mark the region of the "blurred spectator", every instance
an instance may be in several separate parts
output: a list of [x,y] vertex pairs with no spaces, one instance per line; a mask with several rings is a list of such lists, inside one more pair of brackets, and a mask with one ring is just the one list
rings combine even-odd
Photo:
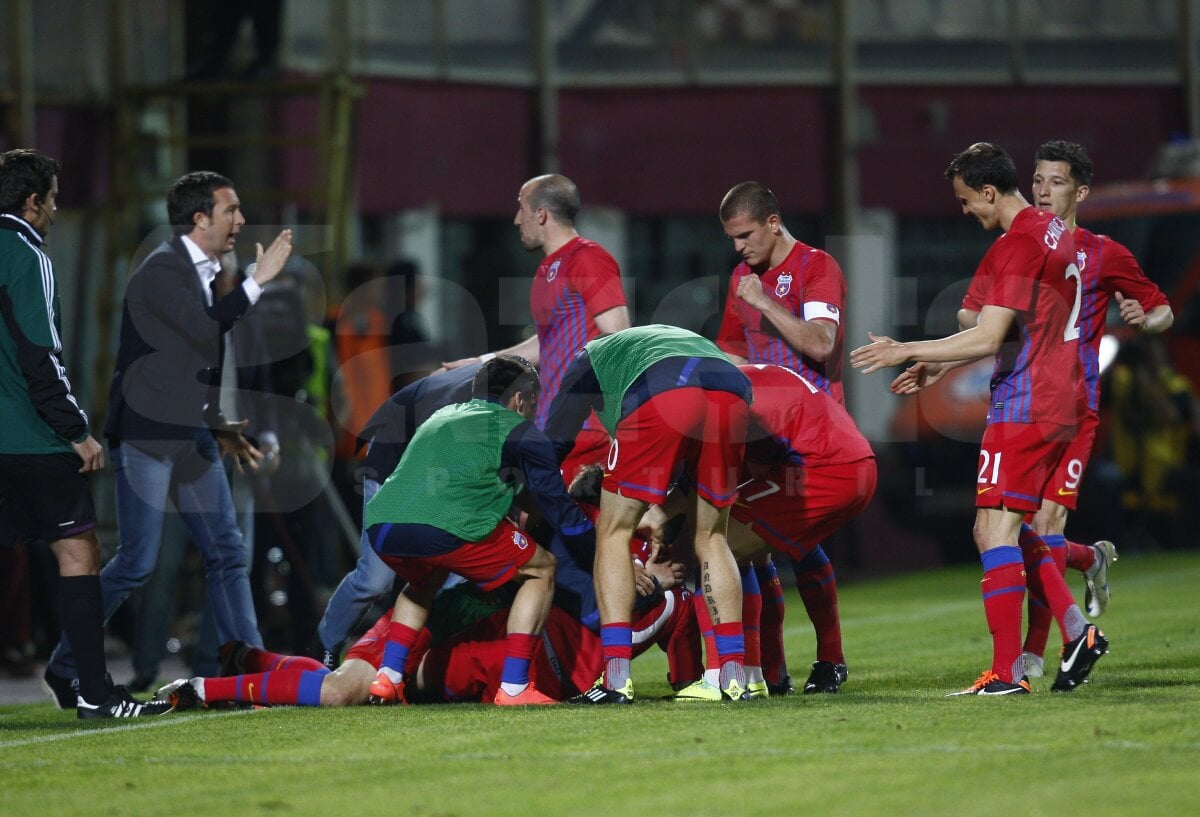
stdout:
[[1173,368],[1161,338],[1140,334],[1121,348],[1111,372],[1112,457],[1125,479],[1122,507],[1134,514],[1157,544],[1168,546],[1188,542],[1197,517],[1196,502],[1200,456],[1200,408],[1193,383]]
[[200,37],[204,55],[188,69],[186,78],[190,80],[212,80],[226,77],[229,59],[237,44],[243,21],[249,16],[253,24],[255,54],[251,61],[236,74],[242,79],[261,80],[277,78],[279,70],[277,58],[281,34],[283,0],[218,0],[212,3],[195,4],[195,14],[207,12],[207,18],[202,24],[206,30]]
[[438,359],[430,345],[431,337],[426,318],[417,308],[426,293],[426,286],[422,280],[415,263],[407,259],[398,259],[386,269],[384,281],[386,286],[387,312],[392,318],[389,340],[392,373],[391,392],[396,391],[428,374],[439,366]]
[[302,644],[314,627],[324,605],[323,593],[345,572],[337,550],[336,528],[328,505],[333,436],[330,429],[329,402],[332,352],[330,331],[321,324],[325,312],[324,291],[317,269],[295,259],[280,278],[264,292],[262,305],[271,367],[271,381],[280,402],[278,433],[286,466],[273,475],[260,496],[260,512],[257,517],[257,549],[253,580],[263,631],[272,643]]
[[390,397],[392,376],[388,345],[391,329],[385,298],[386,287],[375,266],[357,262],[346,270],[346,295],[341,305],[330,309],[329,321],[332,331],[336,360],[331,390],[331,402],[336,439],[333,479],[339,495],[349,511],[357,516],[361,510],[361,462],[357,447],[358,436],[375,410]]

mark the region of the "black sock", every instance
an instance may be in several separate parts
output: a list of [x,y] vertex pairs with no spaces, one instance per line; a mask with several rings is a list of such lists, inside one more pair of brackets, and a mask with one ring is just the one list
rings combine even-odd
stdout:
[[76,664],[79,682],[79,693],[88,703],[99,704],[106,700],[108,696],[103,638],[103,613],[99,575],[60,577],[59,584],[60,614],[64,631],[69,642]]

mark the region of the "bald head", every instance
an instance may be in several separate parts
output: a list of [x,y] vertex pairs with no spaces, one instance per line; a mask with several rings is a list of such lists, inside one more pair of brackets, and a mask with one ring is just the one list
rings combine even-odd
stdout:
[[581,206],[581,200],[577,185],[567,177],[559,174],[546,174],[529,180],[524,187],[530,207],[535,210],[539,208],[545,209],[554,220],[563,226],[572,227]]

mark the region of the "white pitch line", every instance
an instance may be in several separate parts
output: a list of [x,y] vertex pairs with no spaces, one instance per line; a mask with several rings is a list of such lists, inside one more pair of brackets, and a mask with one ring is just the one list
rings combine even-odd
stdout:
[[264,710],[238,710],[226,712],[200,713],[176,716],[172,714],[139,720],[137,723],[126,723],[108,727],[53,734],[0,742],[0,750],[24,746],[50,743],[99,735],[105,735],[122,732],[164,727],[176,724],[189,723],[201,718],[211,719],[215,718],[248,714],[258,711],[268,711]]

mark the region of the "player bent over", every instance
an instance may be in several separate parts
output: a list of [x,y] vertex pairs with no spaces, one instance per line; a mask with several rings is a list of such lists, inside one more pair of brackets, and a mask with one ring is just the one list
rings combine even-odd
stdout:
[[744,652],[740,581],[726,538],[729,508],[736,496],[736,469],[741,458],[750,394],[749,383],[712,342],[686,330],[664,325],[635,327],[588,343],[569,368],[561,390],[551,406],[546,428],[561,462],[586,418],[593,408],[612,437],[597,526],[594,575],[606,669],[596,686],[572,703],[627,704],[633,700],[629,664],[632,653],[631,615],[636,591],[628,544],[636,525],[649,505],[662,502],[681,467],[696,489],[688,511],[695,531],[695,550],[721,656],[721,689],[729,699],[740,700],[745,695]]
[[537,374],[528,362],[507,354],[488,361],[474,378],[471,402],[448,406],[431,416],[415,434],[396,469],[368,504],[364,523],[372,546],[385,563],[409,583],[396,602],[383,663],[371,689],[371,702],[382,704],[404,703],[404,669],[407,656],[426,620],[434,595],[452,571],[489,591],[515,579],[521,581],[508,620],[507,658],[497,705],[553,703],[529,684],[528,669],[552,602],[556,559],[505,517],[516,495],[524,486],[549,524],[566,540],[583,540],[583,546],[592,547],[596,530],[566,494],[550,443],[532,422],[539,390]]
[[[875,492],[877,477],[874,453],[843,406],[800,374],[781,366],[760,364],[739,366],[750,382],[754,393],[737,501],[731,508],[729,545],[741,568],[748,685],[754,695],[766,698],[768,685],[762,674],[760,655],[783,653],[781,644],[759,643],[762,598],[753,562],[774,550],[802,562],[820,543],[867,507]],[[834,588],[820,605],[809,606],[817,643],[817,658],[804,688],[805,693],[837,692],[848,675],[843,650],[835,584],[830,568],[827,581]],[[677,694],[676,700],[716,700],[711,676]],[[654,528],[672,511],[669,506],[655,515]],[[697,613],[703,618],[703,608],[697,604]]]

